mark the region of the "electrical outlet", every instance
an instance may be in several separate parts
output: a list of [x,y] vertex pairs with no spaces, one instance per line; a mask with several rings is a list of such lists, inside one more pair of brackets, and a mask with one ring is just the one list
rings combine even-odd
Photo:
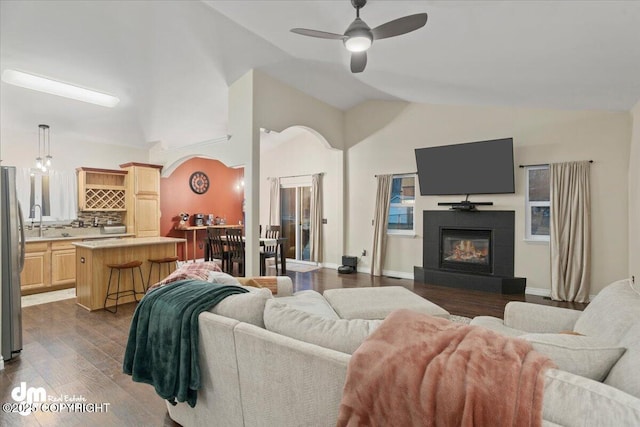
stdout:
[[367,249],[363,249],[362,254],[362,256],[366,256],[367,251],[365,250]]

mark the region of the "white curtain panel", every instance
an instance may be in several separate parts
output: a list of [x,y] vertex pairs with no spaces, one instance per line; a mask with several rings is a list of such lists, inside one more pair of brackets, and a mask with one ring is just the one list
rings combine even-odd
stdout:
[[375,209],[374,222],[374,233],[372,253],[371,275],[376,276],[381,276],[383,268],[385,256],[387,232],[387,221],[389,212],[391,187],[393,175],[377,175],[377,188]]
[[276,177],[270,179],[270,187],[269,210],[269,225],[280,225],[280,178]]
[[551,281],[551,296],[553,300],[564,301],[572,301],[584,303],[589,301],[591,257],[590,249],[591,245],[590,184],[590,163],[587,161],[550,164],[551,200],[550,227]]
[[72,220],[77,218],[78,201],[77,190],[77,181],[75,172],[71,171],[62,171],[52,170],[49,172],[50,186],[51,211],[50,216],[58,220]]
[[311,261],[322,262],[322,202],[323,198],[322,181],[322,174],[313,174],[312,179],[310,209],[311,222],[310,239],[310,257]]

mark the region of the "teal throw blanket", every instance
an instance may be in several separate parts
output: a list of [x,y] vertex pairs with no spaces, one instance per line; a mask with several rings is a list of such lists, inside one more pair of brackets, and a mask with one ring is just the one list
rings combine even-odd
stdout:
[[142,299],[135,311],[131,324],[123,365],[123,372],[130,375],[134,381],[153,385],[157,394],[173,403],[186,401],[191,407],[195,406],[200,385],[200,374],[198,362],[198,316],[230,295],[249,292],[238,286],[223,285],[197,280],[189,279],[175,282],[153,290]]

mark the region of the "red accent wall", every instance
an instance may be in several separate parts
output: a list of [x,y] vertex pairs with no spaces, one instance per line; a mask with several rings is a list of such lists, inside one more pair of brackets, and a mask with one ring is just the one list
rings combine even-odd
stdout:
[[[161,178],[160,188],[161,196],[161,235],[175,237],[185,237],[185,231],[173,230],[179,223],[179,214],[184,211],[192,216],[197,213],[207,214],[211,213],[222,218],[226,216],[227,224],[238,224],[243,218],[242,206],[244,195],[243,187],[237,188],[243,176],[243,169],[237,169],[229,168],[219,161],[195,157],[181,164],[168,178]],[[210,183],[208,191],[203,194],[197,194],[190,189],[189,180],[192,173],[197,171],[202,171],[208,176]],[[201,259],[204,255],[202,242],[206,234],[206,230],[198,230],[196,240],[196,257]],[[188,231],[188,258],[193,258],[193,231]],[[178,255],[184,260],[184,245],[180,244],[178,248]],[[192,225],[192,217],[190,217],[188,225]]]

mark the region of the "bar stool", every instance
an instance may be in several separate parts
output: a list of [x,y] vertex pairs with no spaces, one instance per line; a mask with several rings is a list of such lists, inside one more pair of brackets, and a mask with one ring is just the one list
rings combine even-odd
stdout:
[[[118,299],[125,296],[133,295],[136,302],[138,302],[137,295],[139,294],[144,295],[144,290],[145,286],[141,268],[142,262],[137,260],[126,263],[118,264],[107,264],[107,267],[110,268],[110,272],[108,286],[103,308],[107,311],[115,314],[117,311]],[[121,270],[130,269],[132,278],[132,289],[130,290],[120,291],[120,282]],[[135,287],[134,269],[138,268],[142,284],[143,292],[136,292]],[[112,275],[114,270],[118,270],[118,279],[116,292],[110,292]],[[108,300],[115,300],[116,302],[114,311],[110,310],[106,305]]]
[[167,275],[171,274],[171,268],[170,264],[175,262],[180,258],[176,256],[168,257],[157,259],[148,259],[149,264],[150,262],[148,281],[145,290],[148,289],[151,284],[150,281],[152,273],[153,267],[154,265],[158,265],[158,281],[162,280],[161,279],[161,275],[162,265],[167,265]]

